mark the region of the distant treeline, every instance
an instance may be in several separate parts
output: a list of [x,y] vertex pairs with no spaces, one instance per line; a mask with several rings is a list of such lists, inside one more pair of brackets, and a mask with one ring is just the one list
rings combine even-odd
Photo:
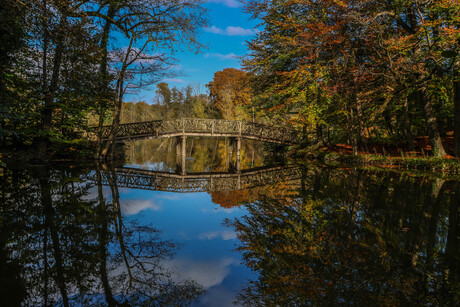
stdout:
[[[122,106],[121,115],[120,119],[122,123],[128,123],[163,119],[188,118],[221,118],[222,114],[215,107],[208,93],[203,93],[200,87],[187,86],[183,88],[174,87],[170,89],[168,83],[158,83],[155,91],[156,95],[152,101],[124,102]],[[98,124],[98,118],[94,114],[89,116],[89,126],[95,126]],[[106,124],[110,124],[112,119],[110,117],[106,119]]]

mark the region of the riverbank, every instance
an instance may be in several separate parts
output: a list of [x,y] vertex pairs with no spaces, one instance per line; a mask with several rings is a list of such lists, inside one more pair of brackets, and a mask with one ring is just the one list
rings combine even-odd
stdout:
[[[309,147],[294,150],[291,155],[297,159],[318,160],[326,164],[332,166],[342,164],[365,166],[370,166],[387,169],[396,169],[441,172],[448,174],[460,175],[460,159],[456,158],[449,154],[441,158],[430,157],[431,149],[428,144],[429,140],[425,137],[419,137],[417,141],[415,149],[409,150],[403,146],[391,145],[373,144],[368,146],[367,150],[361,149],[356,156],[352,152],[351,146],[346,144],[335,144],[330,146],[316,147]],[[445,143],[447,152],[452,153],[451,139],[446,138]]]
[[[51,142],[49,146],[47,158],[45,161],[38,158],[37,145],[24,145],[24,144],[16,146],[0,147],[0,165],[5,161],[12,163],[24,163],[39,164],[51,162],[76,162],[95,161],[102,160],[97,158],[96,151],[96,143],[92,141],[84,140],[81,139],[74,142]],[[126,144],[121,143],[116,146],[115,155],[111,161],[115,161],[123,163],[126,159]]]

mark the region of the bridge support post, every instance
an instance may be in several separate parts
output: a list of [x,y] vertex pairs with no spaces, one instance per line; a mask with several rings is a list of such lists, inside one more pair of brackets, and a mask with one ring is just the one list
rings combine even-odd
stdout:
[[181,175],[186,175],[186,157],[185,155],[181,155]]
[[181,145],[182,143],[180,138],[182,137],[176,137],[176,157],[180,156],[181,154]]
[[[241,146],[242,138],[240,137],[230,137],[229,140],[229,170],[240,172],[241,162],[240,164],[241,156]],[[236,150],[236,160],[234,165],[233,163],[233,153],[234,147]]]
[[241,144],[242,140],[241,137],[237,137],[239,138],[236,138],[236,151],[237,157],[239,160],[241,148]]
[[186,136],[182,135],[184,136],[180,136],[176,137],[176,172],[181,174],[184,175],[186,174]]
[[241,162],[240,164],[241,158],[240,154],[241,150],[241,146],[242,138],[240,137],[239,136],[236,140],[236,171],[239,173],[241,169]]
[[234,138],[230,137],[228,138],[229,142],[228,151],[229,155],[229,159],[231,162],[233,155],[233,150],[234,142]]
[[187,154],[186,153],[186,136],[179,136],[177,137],[176,138],[176,156],[183,155]]

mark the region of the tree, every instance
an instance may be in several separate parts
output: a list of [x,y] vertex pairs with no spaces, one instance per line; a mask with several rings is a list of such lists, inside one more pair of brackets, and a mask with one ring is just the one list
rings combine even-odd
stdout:
[[12,69],[13,63],[18,62],[14,54],[24,47],[25,41],[25,32],[23,20],[25,16],[25,8],[13,0],[5,0],[0,5],[0,17],[1,25],[3,30],[0,36],[0,98],[3,102],[0,106],[0,143],[7,144],[7,139],[15,139],[14,135],[17,134],[12,123],[19,119],[17,114],[12,110],[14,102],[14,97],[16,93],[9,89],[16,87],[21,79],[16,78]]
[[433,155],[442,156],[446,154],[440,136],[452,123],[452,119],[444,120],[445,113],[452,117],[452,69],[454,61],[452,56],[458,54],[458,31],[456,27],[459,6],[456,1],[363,1],[359,0],[319,2],[308,0],[279,1],[273,0],[253,0],[245,2],[245,10],[261,20],[263,29],[249,45],[251,52],[243,62],[245,69],[250,72],[255,95],[254,101],[259,107],[268,111],[272,118],[280,117],[286,120],[288,113],[296,113],[295,121],[305,125],[315,127],[318,133],[317,141],[321,140],[322,126],[333,127],[339,141],[346,137],[356,153],[359,146],[365,146],[369,137],[381,134],[404,135],[409,145],[413,144],[413,129],[421,134],[429,133]]
[[[22,94],[15,102],[16,106],[26,103],[30,106],[32,121],[26,124],[29,129],[36,132],[31,133],[35,138],[39,152],[38,157],[43,160],[47,160],[50,142],[57,143],[62,141],[73,143],[84,130],[86,113],[95,97],[97,90],[90,80],[96,79],[99,50],[96,37],[98,33],[93,27],[93,20],[84,14],[93,8],[95,4],[88,1],[73,1],[69,0],[61,1],[34,0],[24,3],[26,14],[24,21],[24,28],[27,34],[24,51],[15,55],[21,60],[30,62],[29,66],[22,69],[20,66],[14,67],[17,73],[22,73],[27,81],[35,85],[35,89],[30,90],[24,86],[18,90]],[[76,126],[81,126],[76,134]]]
[[210,92],[211,99],[215,107],[224,119],[237,120],[249,119],[250,114],[247,109],[251,106],[251,88],[247,86],[248,74],[238,69],[231,68],[227,68],[222,71],[216,72],[213,79],[207,86]]
[[[160,0],[112,1],[36,0],[24,2],[7,0],[1,7],[2,22],[9,22],[4,27],[6,31],[0,38],[4,43],[0,49],[2,57],[0,68],[2,76],[1,95],[7,98],[1,108],[0,132],[3,143],[10,145],[15,142],[29,145],[33,142],[39,152],[38,158],[44,160],[59,147],[83,144],[82,134],[87,131],[86,120],[88,113],[94,112],[98,118],[99,134],[97,149],[99,155],[102,146],[100,134],[109,109],[113,110],[112,119],[113,127],[117,130],[124,96],[126,92],[135,92],[141,87],[151,85],[170,73],[169,69],[175,60],[170,56],[178,49],[187,48],[197,51],[203,46],[197,41],[197,34],[206,22],[205,9],[201,6],[202,0],[178,0],[168,1]],[[115,144],[114,131],[104,149],[104,155],[108,155],[108,149]]]
[[123,13],[118,23],[124,25],[123,29],[129,40],[128,47],[117,52],[119,63],[116,79],[116,101],[113,112],[112,130],[101,155],[107,157],[111,148],[113,153],[115,146],[117,133],[120,122],[121,108],[124,94],[136,81],[139,86],[154,83],[164,76],[166,69],[171,64],[170,59],[163,54],[153,54],[162,48],[173,49],[181,44],[193,49],[198,49],[202,46],[196,40],[197,31],[205,25],[204,10],[200,5],[203,1],[197,0],[178,1],[178,0],[165,2],[160,0],[154,1],[139,0],[127,2],[122,11]]

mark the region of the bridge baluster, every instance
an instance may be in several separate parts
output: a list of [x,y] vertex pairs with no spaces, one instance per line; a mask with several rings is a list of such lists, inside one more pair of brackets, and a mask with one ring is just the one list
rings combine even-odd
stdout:
[[[121,124],[117,133],[118,140],[131,139],[150,137],[165,137],[174,136],[179,134],[183,135],[224,136],[234,137],[236,136],[271,142],[293,144],[297,143],[298,137],[297,133],[293,130],[283,127],[276,127],[264,125],[256,123],[247,123],[239,121],[204,119],[184,119],[164,120],[125,124]],[[102,132],[103,140],[107,140],[110,134],[111,126],[104,126]]]

